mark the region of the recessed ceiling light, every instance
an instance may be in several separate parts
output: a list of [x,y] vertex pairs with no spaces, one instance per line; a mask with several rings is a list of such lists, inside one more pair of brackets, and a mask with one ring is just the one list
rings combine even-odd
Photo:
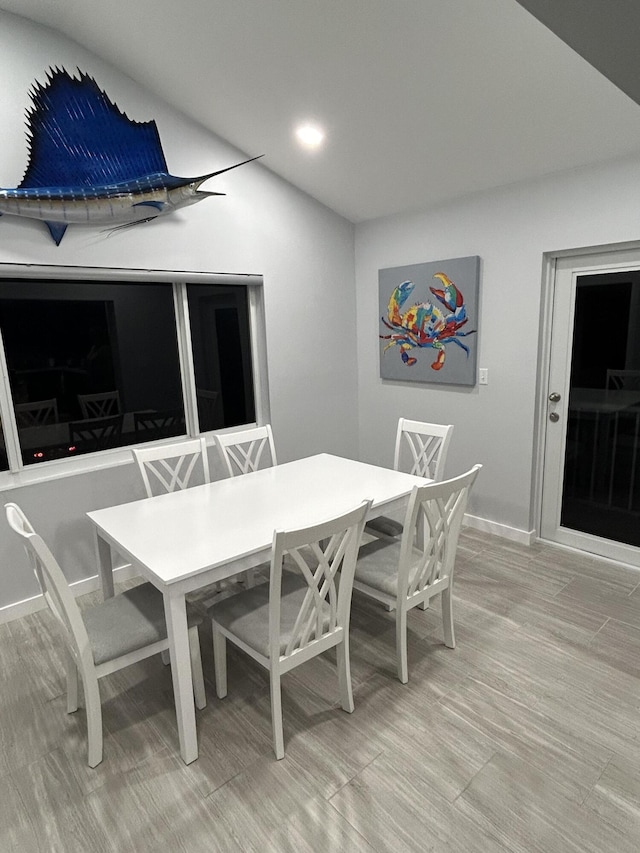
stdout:
[[297,138],[300,143],[306,147],[311,148],[316,148],[321,145],[325,137],[324,131],[316,125],[309,124],[305,124],[298,127],[295,132]]

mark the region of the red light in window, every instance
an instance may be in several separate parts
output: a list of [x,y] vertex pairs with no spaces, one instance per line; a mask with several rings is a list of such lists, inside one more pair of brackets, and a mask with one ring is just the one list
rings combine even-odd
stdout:
[[74,452],[76,450],[76,446],[71,446],[68,448],[69,452]]
[[40,451],[33,453],[34,458],[42,458],[44,457],[44,453]]

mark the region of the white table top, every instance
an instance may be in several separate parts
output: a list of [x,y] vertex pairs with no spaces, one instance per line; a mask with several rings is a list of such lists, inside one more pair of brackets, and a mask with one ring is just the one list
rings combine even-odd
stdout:
[[218,567],[228,566],[255,555],[265,556],[263,552],[271,547],[274,529],[292,529],[309,526],[351,509],[370,497],[377,514],[409,494],[414,486],[429,482],[416,476],[327,454],[321,454],[245,475],[88,513],[100,535],[162,586],[176,583]]

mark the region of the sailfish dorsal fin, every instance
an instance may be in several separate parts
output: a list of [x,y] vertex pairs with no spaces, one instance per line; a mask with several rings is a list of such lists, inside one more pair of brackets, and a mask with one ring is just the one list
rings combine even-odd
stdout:
[[167,167],[155,121],[137,122],[132,120],[116,106],[89,75],[78,70],[79,77],[71,76],[64,68],[49,69],[46,84],[36,83],[31,92],[32,105],[27,113],[29,160],[20,188],[55,187],[94,187],[134,180],[152,173],[166,173]]

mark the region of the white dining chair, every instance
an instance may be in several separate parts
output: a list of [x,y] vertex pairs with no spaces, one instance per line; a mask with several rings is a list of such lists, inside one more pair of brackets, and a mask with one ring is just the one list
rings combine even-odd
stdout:
[[119,394],[117,390],[96,393],[78,394],[77,397],[83,418],[101,418],[121,413]]
[[210,482],[209,465],[205,438],[201,437],[166,445],[132,448],[132,454],[139,471],[147,497],[183,489],[196,485]]
[[[255,471],[262,467],[271,467],[277,465],[277,460],[271,425],[266,425],[230,433],[214,434],[214,438],[225,467],[226,472],[230,478]],[[242,576],[248,587],[255,585],[258,569],[250,569]]]
[[17,424],[19,428],[34,427],[60,422],[56,397],[51,399],[14,404]]
[[[87,609],[80,609],[69,587],[63,572],[50,550],[15,503],[7,503],[4,508],[10,528],[20,536],[44,598],[59,627],[64,645],[67,689],[67,712],[72,713],[78,709],[78,671],[83,683],[87,720],[88,748],[88,763],[91,768],[97,766],[103,758],[102,709],[98,682],[100,678],[168,649],[168,642],[162,594],[147,582],[132,588]],[[199,709],[206,707],[206,700],[199,643],[198,626],[203,619],[188,609],[189,639],[195,702]]]
[[[394,469],[438,481],[443,479],[448,450],[453,431],[453,425],[445,425],[422,422],[400,418],[397,427],[394,457]],[[364,531],[370,535],[398,537],[402,535],[402,524],[396,520],[383,515],[369,520]]]
[[[200,437],[167,445],[132,448],[131,452],[140,474],[148,498],[158,495],[171,492],[210,482],[210,473],[206,441],[204,437]],[[237,577],[211,584],[211,591],[218,596],[226,596],[237,592],[239,582],[248,587],[255,583],[255,569],[249,569]],[[165,664],[170,661],[166,653],[162,655]]]
[[229,477],[256,471],[261,467],[270,467],[277,464],[275,448],[271,427],[268,423],[267,425],[234,432],[214,435],[215,440]]
[[362,546],[357,562],[353,586],[356,593],[361,593],[395,611],[397,670],[400,682],[408,682],[407,643],[407,614],[410,609],[424,604],[437,595],[441,595],[445,645],[450,648],[455,648],[452,602],[455,557],[460,529],[467,503],[469,491],[475,481],[482,466],[477,464],[469,471],[453,479],[414,487],[407,510],[401,540],[374,540]]
[[281,698],[281,678],[287,671],[336,646],[340,704],[350,714],[354,708],[351,682],[349,650],[349,622],[354,568],[365,519],[372,502],[368,501],[348,513],[304,529],[274,532],[269,583],[252,588],[211,607],[208,611],[212,621],[216,689],[218,697],[223,698],[227,695],[226,644],[227,638],[269,671],[270,682],[273,743],[276,759],[284,758],[284,743]]

